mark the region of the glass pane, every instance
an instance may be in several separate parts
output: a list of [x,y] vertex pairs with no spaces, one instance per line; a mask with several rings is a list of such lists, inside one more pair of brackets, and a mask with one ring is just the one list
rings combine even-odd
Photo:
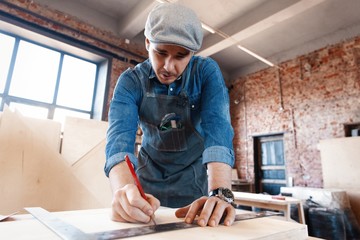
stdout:
[[15,109],[19,111],[22,115],[29,117],[43,119],[47,119],[48,113],[48,109],[41,107],[29,105],[13,102],[11,102],[10,105],[10,109]]
[[262,186],[263,192],[265,192],[272,195],[276,195],[280,194],[280,191],[281,187],[285,187],[287,185],[283,184],[276,184],[264,183]]
[[45,102],[52,103],[59,65],[60,53],[44,48],[40,46],[23,41],[20,41],[20,43],[15,65],[12,81],[11,82],[9,94],[20,97]]
[[79,112],[68,110],[64,109],[56,108],[54,114],[54,120],[59,122],[63,124],[62,125],[64,124],[66,116],[76,117],[79,118],[90,119],[90,114]]
[[281,179],[281,180],[285,179],[285,170],[263,170],[262,173],[263,178],[266,179]]
[[261,145],[262,153],[262,165],[283,165],[284,163],[283,150],[283,142],[281,141],[271,141],[267,142],[263,142]]
[[15,38],[5,35],[0,33],[0,83],[0,93],[4,92],[5,85],[8,73],[12,54],[15,41]]
[[94,86],[96,77],[96,65],[92,63],[76,58],[65,55],[61,75],[60,83],[57,101],[57,105],[60,105],[79,109],[89,111],[91,110],[94,90]]

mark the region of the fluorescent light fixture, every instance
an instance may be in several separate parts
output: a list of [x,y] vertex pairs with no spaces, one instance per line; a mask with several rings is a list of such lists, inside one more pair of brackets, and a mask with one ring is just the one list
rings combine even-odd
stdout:
[[204,29],[208,31],[213,34],[217,32],[212,28],[204,23],[201,23],[203,29]]
[[272,67],[275,65],[266,59],[260,56],[246,48],[239,45],[237,45],[238,48],[252,56],[263,62],[268,65]]

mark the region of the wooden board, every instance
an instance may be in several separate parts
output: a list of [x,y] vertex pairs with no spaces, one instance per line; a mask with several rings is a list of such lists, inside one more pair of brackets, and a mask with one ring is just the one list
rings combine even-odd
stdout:
[[[216,240],[231,239],[244,240],[242,239],[283,240],[299,240],[307,239],[308,235],[306,225],[270,218],[259,218],[237,222],[231,227],[220,226],[215,228],[211,227],[200,227],[189,229],[173,231],[135,237],[130,239],[155,240],[166,240],[170,239],[174,240],[195,239],[211,239]],[[113,222],[109,219],[110,209],[95,209],[89,210],[53,213],[58,217],[67,222],[77,227],[83,231],[89,233],[134,227],[145,226],[142,224],[134,224]],[[39,240],[43,239],[50,240],[59,238],[53,233],[36,220],[28,218],[24,220],[0,223],[0,239],[13,239],[16,235],[16,239],[33,239]],[[158,224],[183,221],[182,219],[177,219],[174,213],[176,209],[164,208],[160,208],[156,213],[156,221]],[[238,213],[245,212],[240,210]]]
[[[23,157],[23,153],[22,151],[25,139],[23,137],[16,139],[17,135],[20,135],[21,133],[14,134],[12,130],[17,123],[18,122],[12,122],[12,119],[7,120],[6,109],[2,115],[0,127],[0,192],[0,196],[7,196],[1,198],[0,205],[0,214],[7,215],[17,211],[21,208],[22,204],[22,171],[21,171],[23,163],[22,159]],[[14,141],[18,141],[16,145],[13,145]]]
[[360,227],[360,189],[347,189],[346,191],[349,198],[350,203],[351,207],[352,210],[359,225]]
[[58,152],[48,147],[42,135],[28,127],[23,117],[6,109],[2,116],[0,128],[0,196],[6,196],[1,199],[0,204],[0,214],[5,215],[19,210],[25,207],[34,206],[40,206],[53,211],[94,208],[102,206],[92,194],[73,174],[70,167]]
[[106,133],[108,125],[108,122],[93,120],[76,118],[72,117],[67,117],[65,121],[64,128],[64,132],[62,146],[61,154],[69,163],[71,166],[75,163],[99,144],[106,138]]
[[[33,131],[35,131],[41,134],[42,138],[47,146],[54,150],[58,152],[60,151],[61,133],[61,123],[52,120],[32,118],[24,116],[18,111],[15,110],[16,114],[20,117],[21,117],[23,121],[27,126],[29,128]],[[6,106],[4,107],[5,111],[10,111],[8,107]],[[0,125],[1,123],[1,118],[2,112],[0,112]]]
[[101,205],[101,207],[110,207],[112,199],[112,192],[110,187],[109,180],[106,176],[104,172],[105,156],[105,151],[106,141],[105,139],[96,146],[75,163],[72,165],[71,169],[74,174],[93,195],[98,201]]
[[360,189],[359,173],[360,165],[360,137],[348,137],[344,138],[328,139],[320,141],[318,146],[320,150],[323,173],[324,187],[327,188],[341,188],[345,187],[349,189]]
[[359,224],[360,224],[360,183],[359,179],[360,159],[360,137],[348,137],[344,138],[328,139],[320,141],[318,148],[320,149],[323,174],[324,188],[337,188],[345,190],[349,197],[351,203],[351,207]]
[[78,179],[93,195],[101,205],[101,207],[110,207],[112,198],[112,194],[109,181],[104,172],[106,138],[107,122],[85,119],[71,117],[67,117],[65,122],[64,131],[64,135],[62,147],[62,155],[71,166],[71,170]]
[[44,141],[43,142],[50,148],[57,152],[60,152],[61,132],[61,124],[62,123],[51,120],[45,119],[38,119],[26,117],[23,117],[24,121],[24,122],[27,126],[29,128],[33,131],[37,132],[41,137]]

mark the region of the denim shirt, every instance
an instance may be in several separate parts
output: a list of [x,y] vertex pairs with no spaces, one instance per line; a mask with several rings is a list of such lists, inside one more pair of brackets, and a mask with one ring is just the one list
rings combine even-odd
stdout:
[[[233,167],[234,161],[234,155],[232,143],[234,133],[231,124],[229,109],[229,96],[220,70],[216,62],[210,58],[204,58],[197,56],[193,56],[189,63],[188,67],[192,66],[195,58],[199,58],[196,71],[186,89],[189,98],[191,109],[191,118],[193,125],[198,132],[204,139],[204,145],[205,149],[202,155],[203,165],[212,162],[223,162]],[[181,87],[181,77],[170,85],[161,84],[157,79],[149,59],[139,64],[132,69],[127,69],[119,78],[114,90],[113,98],[110,104],[109,115],[109,126],[107,134],[105,173],[108,177],[111,168],[123,160],[125,155],[129,155],[131,161],[137,168],[137,159],[134,154],[135,138],[139,123],[138,111],[142,101],[143,93],[140,81],[150,80],[155,82],[155,94],[179,95]]]

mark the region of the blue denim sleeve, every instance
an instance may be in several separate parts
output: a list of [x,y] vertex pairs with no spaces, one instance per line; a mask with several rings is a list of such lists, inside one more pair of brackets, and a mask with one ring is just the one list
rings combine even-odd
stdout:
[[234,134],[231,122],[229,108],[229,101],[228,90],[225,84],[222,74],[218,65],[215,61],[208,57],[202,67],[201,73],[203,78],[201,101],[201,126],[204,137],[205,150],[203,154],[203,163],[205,164],[211,162],[222,162],[232,166],[234,165],[233,138]]
[[141,88],[140,83],[130,69],[128,69],[120,76],[115,87],[113,97],[110,104],[108,119],[109,125],[107,132],[107,142],[105,151],[106,155],[106,161],[104,170],[107,177],[112,167],[124,160],[124,156],[128,154],[132,162],[136,168],[137,163],[137,159],[134,154],[134,149],[137,127],[138,129],[138,106],[141,96]]

